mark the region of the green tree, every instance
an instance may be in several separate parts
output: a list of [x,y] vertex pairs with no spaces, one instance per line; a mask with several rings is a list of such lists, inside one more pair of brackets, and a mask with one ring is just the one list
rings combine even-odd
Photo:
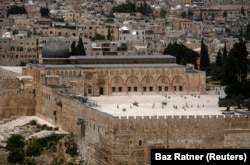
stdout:
[[183,11],[181,14],[182,19],[183,18],[186,18],[187,16],[186,11]]
[[224,62],[224,60],[227,56],[228,55],[227,50],[227,45],[225,41],[224,45],[222,58],[223,60]]
[[74,40],[71,44],[71,55],[75,55],[76,43]]
[[246,29],[246,33],[245,31],[244,37],[246,40],[250,40],[250,26],[248,22]]
[[108,27],[107,40],[111,41],[112,40],[110,27]]
[[51,11],[47,8],[43,7],[40,8],[40,13],[42,17],[49,17],[49,12]]
[[219,102],[219,107],[226,107],[226,110],[229,111],[230,111],[230,107],[235,105],[235,101],[231,99],[226,98],[224,99],[220,99]]
[[238,109],[241,109],[242,107],[243,101],[244,103],[244,98],[242,94],[236,94],[238,95],[234,95],[232,96],[232,100],[234,100],[236,104]]
[[98,33],[96,33],[94,37],[91,39],[92,41],[101,40],[105,40],[105,36],[102,35]]
[[149,6],[144,2],[144,5],[139,7],[138,7],[136,11],[139,12],[144,15],[149,16],[153,13],[153,11],[151,7]]
[[204,40],[202,37],[201,43],[200,58],[200,70],[206,71],[207,75],[209,75],[210,63],[210,59],[208,53],[208,49],[204,42]]
[[17,148],[23,149],[25,145],[25,141],[23,140],[25,140],[23,136],[18,134],[13,134],[7,141],[6,149],[11,151],[12,150],[19,149]]
[[222,62],[222,55],[220,50],[219,50],[216,57],[216,65],[217,67],[221,66]]
[[188,17],[191,19],[193,17],[194,13],[193,11],[189,9],[188,12]]
[[245,10],[243,6],[241,8],[241,14],[245,16]]
[[86,54],[83,42],[81,37],[79,36],[78,44],[77,45],[75,49],[75,55],[81,55],[85,56]]
[[7,157],[9,163],[18,163],[22,164],[25,159],[25,155],[23,149],[19,148],[15,148],[15,149],[10,150],[8,157],[8,159]]
[[161,8],[160,12],[160,16],[161,18],[165,18],[167,13],[167,11],[165,9]]
[[245,41],[241,40],[239,42],[235,43],[232,49],[230,50],[228,55],[224,61],[223,67],[222,82],[223,85],[226,85],[239,81],[239,82],[244,81],[247,75],[247,71],[248,63],[247,57],[248,53],[246,48]]
[[216,81],[221,80],[222,74],[222,66],[218,66],[214,65],[211,64],[211,71],[210,76],[211,74],[211,79]]
[[33,139],[33,143],[32,141],[27,147],[26,150],[26,155],[29,156],[39,156],[41,153],[42,148],[41,143],[40,145],[36,139],[34,141]]
[[136,11],[136,7],[135,4],[131,3],[126,3],[128,4],[123,3],[125,4],[122,4],[112,8],[112,14],[111,15],[116,12],[119,13],[128,13],[135,12]]
[[243,106],[247,108],[249,112],[250,110],[250,100],[248,99],[244,101]]
[[168,44],[168,46],[164,49],[163,54],[168,55],[172,55],[176,57],[176,63],[179,64],[185,65],[188,64],[193,64],[195,67],[196,69],[197,65],[197,60],[198,56],[199,56],[197,52],[193,51],[194,50],[187,48],[185,45],[181,44],[177,44],[176,42],[173,44]]
[[235,82],[227,85],[225,89],[225,91],[227,98],[232,98],[233,95],[244,95],[242,96],[246,99],[250,98],[250,82],[248,81],[244,82]]
[[7,16],[9,16],[11,14],[27,14],[27,12],[24,6],[20,6],[15,5],[11,6],[11,7],[7,9]]

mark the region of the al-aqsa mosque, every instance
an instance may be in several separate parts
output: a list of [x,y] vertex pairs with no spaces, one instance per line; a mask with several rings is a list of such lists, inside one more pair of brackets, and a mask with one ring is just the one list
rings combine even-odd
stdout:
[[50,40],[43,46],[41,59],[39,64],[28,64],[23,74],[33,76],[35,84],[44,85],[64,85],[70,88],[76,92],[86,96],[113,95],[144,94],[174,92],[204,92],[206,87],[206,79],[205,72],[196,70],[191,66],[185,66],[176,64],[176,58],[170,55],[142,55],[120,56],[77,56],[71,55],[68,46],[59,38],[55,38]]

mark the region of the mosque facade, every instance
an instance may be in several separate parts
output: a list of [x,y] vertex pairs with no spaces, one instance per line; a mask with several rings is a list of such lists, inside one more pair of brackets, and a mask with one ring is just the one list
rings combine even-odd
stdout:
[[143,94],[175,92],[197,92],[204,93],[206,88],[206,77],[205,72],[194,69],[193,65],[185,66],[176,64],[176,58],[170,55],[160,55],[114,56],[71,56],[68,47],[61,41],[57,39],[52,40],[47,42],[42,51],[42,57],[39,64],[28,64],[24,70],[24,74],[32,76],[37,84],[52,85],[64,85],[71,86],[73,91],[87,96],[112,95]]

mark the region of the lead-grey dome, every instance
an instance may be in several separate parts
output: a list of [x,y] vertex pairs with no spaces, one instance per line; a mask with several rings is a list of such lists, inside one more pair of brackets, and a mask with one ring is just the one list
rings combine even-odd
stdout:
[[68,58],[70,55],[69,47],[60,39],[58,38],[54,38],[47,41],[47,43],[43,46],[42,53],[42,57],[45,58]]

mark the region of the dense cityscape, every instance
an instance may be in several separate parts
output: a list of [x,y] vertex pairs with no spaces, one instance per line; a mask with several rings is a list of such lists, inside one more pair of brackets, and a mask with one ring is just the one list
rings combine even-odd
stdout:
[[0,140],[0,161],[4,165],[18,164],[35,165],[144,165],[153,164],[150,155],[153,148],[176,149],[210,149],[214,148],[225,149],[250,149],[250,143],[250,92],[250,41],[250,0],[91,0],[0,0]]

